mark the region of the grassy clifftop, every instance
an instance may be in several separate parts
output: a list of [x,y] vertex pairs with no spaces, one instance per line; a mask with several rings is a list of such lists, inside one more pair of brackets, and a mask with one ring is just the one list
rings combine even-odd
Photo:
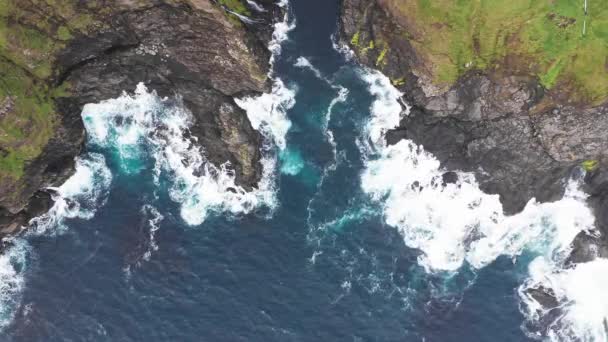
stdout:
[[[89,1],[67,0],[0,0],[0,189],[4,183],[10,183],[22,177],[26,164],[37,157],[53,136],[60,116],[56,112],[55,100],[59,97],[69,95],[70,84],[56,84],[57,72],[55,65],[58,55],[74,38],[85,35],[93,35],[104,28],[108,21],[103,18],[109,18],[123,10],[148,7],[157,3],[150,0],[93,0]],[[238,14],[250,15],[242,0],[218,0],[219,2],[188,0],[167,0],[166,4],[177,5],[205,6],[222,6]],[[240,25],[238,18],[225,12],[233,22]]]
[[[52,137],[58,118],[54,103],[55,98],[67,95],[69,85],[53,85],[53,67],[57,54],[75,35],[82,34],[94,23],[91,15],[86,11],[76,10],[76,1],[62,0],[0,0],[0,181],[20,178],[23,173],[25,164],[39,155],[44,147]],[[94,1],[89,7],[94,10]]]
[[608,99],[608,3],[604,0],[587,0],[587,14],[585,15],[585,0],[383,0],[384,4],[408,33],[407,37],[415,48],[422,61],[424,71],[437,85],[446,89],[468,70],[491,70],[536,75],[546,88],[578,102],[597,104]]

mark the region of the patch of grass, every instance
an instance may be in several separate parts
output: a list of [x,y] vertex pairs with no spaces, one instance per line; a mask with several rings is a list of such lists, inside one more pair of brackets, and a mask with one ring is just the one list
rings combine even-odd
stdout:
[[586,160],[581,163],[581,167],[587,172],[592,172],[598,169],[599,167],[599,162],[596,160]]
[[389,50],[388,44],[385,44],[383,49],[381,51],[376,60],[375,64],[376,66],[380,66],[383,62]]
[[[481,70],[507,68],[537,76],[548,90],[567,82],[571,98],[590,103],[597,103],[608,100],[608,68],[606,58],[608,54],[608,3],[604,0],[588,0],[588,17],[584,17],[583,0],[511,0],[507,1],[489,0],[389,0],[399,16],[403,16],[410,27],[405,29],[413,35],[412,44],[416,49],[431,77],[439,87],[450,87],[462,74],[471,69]],[[518,65],[504,65],[506,60],[517,61]],[[586,34],[582,35],[583,23],[586,19]]]
[[359,47],[360,41],[359,43],[360,37],[360,31],[357,31],[352,37],[350,41],[351,45],[353,45],[355,47]]
[[[0,0],[0,182],[12,182],[22,177],[25,166],[29,162],[38,157],[55,132],[58,118],[55,107],[55,98],[69,96],[69,84],[63,84],[57,87],[50,86],[56,54],[77,34],[85,34],[87,29],[94,24],[93,16],[75,8],[77,2],[64,0],[45,0],[40,3],[40,8],[44,8],[44,17],[31,5],[17,0]],[[59,26],[58,22],[65,23]]]

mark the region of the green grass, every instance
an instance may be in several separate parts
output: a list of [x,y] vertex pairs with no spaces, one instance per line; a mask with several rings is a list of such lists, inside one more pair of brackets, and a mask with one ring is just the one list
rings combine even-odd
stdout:
[[38,156],[54,134],[57,121],[55,106],[55,98],[69,96],[69,84],[63,84],[56,88],[51,85],[56,54],[77,34],[86,34],[86,30],[94,23],[91,15],[75,8],[75,2],[68,0],[33,0],[44,2],[39,5],[44,6],[46,11],[53,11],[50,16],[64,23],[58,26],[57,21],[51,21],[48,15],[42,16],[31,8],[21,7],[25,4],[17,0],[0,0],[0,105],[11,102],[10,109],[0,117],[0,182],[9,182],[19,179],[23,174],[25,165]]
[[[567,91],[573,100],[591,103],[599,103],[608,99],[608,3],[604,0],[588,0],[587,32],[582,34],[584,19],[583,0],[391,0],[399,16],[405,17],[410,26],[405,29],[414,36],[412,42],[434,82],[441,87],[448,87],[470,69],[486,70],[506,68],[512,71],[537,76],[546,88]],[[505,65],[507,59],[511,64]]]

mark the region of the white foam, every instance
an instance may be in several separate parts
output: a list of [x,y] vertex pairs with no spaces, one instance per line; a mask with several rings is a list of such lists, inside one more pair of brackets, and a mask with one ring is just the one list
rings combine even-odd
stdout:
[[[519,291],[524,302],[523,309],[530,323],[542,327],[544,333],[532,335],[534,337],[546,337],[551,341],[578,341],[591,342],[608,340],[608,286],[608,259],[599,258],[587,263],[578,264],[568,269],[560,269],[540,256],[530,264],[530,278],[521,286]],[[539,303],[534,298],[527,294],[527,289],[540,287],[551,290],[559,304],[558,309],[553,309],[558,313],[552,315]],[[546,317],[552,317],[547,323]]]
[[288,0],[282,0],[276,4],[284,8],[285,12],[283,20],[279,22],[275,23],[272,38],[269,44],[269,49],[271,53],[270,63],[271,67],[270,74],[273,72],[272,67],[277,57],[281,55],[282,49],[282,43],[289,39],[288,33],[296,27],[296,23],[295,19],[290,19],[290,13],[289,4]]
[[345,57],[346,60],[349,61],[353,59],[355,55],[354,51],[352,51],[348,45],[344,43],[339,41],[338,36],[339,35],[335,33],[331,35],[331,40],[333,49]]
[[286,86],[281,79],[275,78],[271,93],[265,93],[256,97],[247,97],[239,99],[235,99],[236,104],[245,110],[253,128],[261,132],[266,138],[270,139],[282,150],[286,148],[286,136],[291,126],[291,122],[287,117],[287,111],[295,105],[295,100],[296,88],[292,86],[291,88]]
[[263,204],[273,205],[273,183],[267,179],[272,173],[272,161],[263,160],[264,176],[257,189],[248,192],[236,184],[234,173],[228,164],[216,166],[208,162],[202,149],[193,138],[188,138],[183,134],[188,131],[193,122],[191,114],[183,108],[157,96],[154,92],[149,92],[143,84],[139,84],[133,95],[124,94],[118,98],[86,106],[83,115],[90,142],[98,146],[116,150],[123,156],[144,158],[149,155],[155,162],[154,176],[157,181],[163,172],[171,182],[169,193],[172,200],[181,204],[181,216],[189,225],[197,225],[203,222],[211,212],[226,212],[236,214],[248,213]]
[[483,267],[501,255],[517,256],[526,248],[549,254],[566,252],[571,242],[580,231],[593,229],[593,217],[585,202],[585,195],[577,189],[577,182],[571,181],[563,199],[553,203],[538,204],[533,199],[520,214],[505,217],[498,195],[487,195],[480,190],[472,174],[460,174],[457,184],[442,184],[443,171],[434,157],[409,141],[402,140],[398,144],[380,149],[378,158],[369,161],[362,176],[362,189],[375,199],[384,201],[384,214],[387,223],[399,229],[409,247],[421,249],[424,253],[418,260],[428,271],[437,270],[456,271],[466,261],[477,269]]
[[306,57],[300,56],[300,58],[299,56],[294,64],[295,68],[296,67],[310,70],[316,77],[322,80],[327,81],[327,80],[317,68],[312,65],[312,64]]
[[67,228],[64,223],[65,219],[74,218],[89,219],[93,217],[98,207],[102,206],[106,201],[112,178],[111,172],[106,165],[104,156],[97,153],[89,153],[76,159],[75,173],[63,184],[57,188],[48,188],[55,192],[53,198],[55,202],[48,212],[30,221],[30,229],[27,230],[27,234],[58,233],[62,232]]
[[608,261],[598,260],[567,270],[560,269],[571,252],[571,243],[579,232],[594,230],[594,217],[586,202],[587,195],[580,190],[577,180],[568,181],[564,197],[560,201],[539,204],[533,198],[520,214],[505,216],[498,196],[485,194],[480,190],[473,174],[460,172],[456,184],[443,184],[442,176],[445,171],[441,169],[439,161],[421,147],[406,139],[388,147],[384,138],[386,131],[397,126],[403,115],[407,115],[408,110],[402,110],[399,101],[401,94],[392,86],[387,78],[376,72],[364,71],[362,77],[370,86],[370,91],[376,98],[371,107],[371,116],[358,143],[365,163],[365,168],[361,175],[362,189],[375,201],[382,205],[386,222],[399,230],[406,244],[423,252],[418,261],[427,272],[457,272],[464,264],[478,270],[502,255],[514,257],[527,250],[539,257],[530,265],[530,277],[520,289],[524,310],[530,321],[538,321],[547,313],[539,309],[539,304],[526,295],[525,289],[540,285],[555,292],[558,300],[565,313],[545,331],[553,341],[565,341],[581,339],[586,341],[605,340],[608,309],[608,297],[600,291],[608,286],[608,277],[596,275],[608,271]]
[[5,329],[12,321],[21,302],[23,289],[25,285],[25,274],[27,266],[27,256],[29,247],[27,243],[24,239],[13,239],[7,247],[3,247],[2,253],[0,255],[0,329]]

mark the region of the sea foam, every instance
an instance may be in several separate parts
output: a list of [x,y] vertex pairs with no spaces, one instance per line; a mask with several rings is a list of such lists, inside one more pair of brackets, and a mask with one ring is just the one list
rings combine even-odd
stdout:
[[76,159],[75,173],[63,184],[59,187],[48,189],[53,191],[53,196],[54,204],[48,212],[31,220],[30,227],[25,234],[37,235],[45,233],[50,234],[60,233],[66,230],[65,220],[73,218],[90,219],[93,217],[99,207],[105,204],[112,179],[112,174],[106,163],[104,156],[98,153],[88,153]]
[[[384,138],[386,131],[397,126],[403,116],[408,114],[407,106],[403,111],[400,101],[401,94],[391,84],[389,79],[377,72],[365,70],[362,75],[375,99],[370,109],[371,116],[363,130],[363,135],[358,143],[366,166],[361,175],[362,188],[374,202],[381,203],[386,223],[398,229],[407,245],[422,252],[417,261],[428,273],[457,272],[466,266],[477,269],[487,266],[501,255],[515,257],[525,252],[538,256],[529,266],[529,278],[520,290],[524,312],[530,321],[540,321],[538,305],[524,290],[540,285],[555,293],[564,313],[556,322],[542,332],[556,341],[572,340],[576,337],[591,341],[605,335],[604,324],[608,310],[608,298],[598,293],[608,278],[590,276],[607,268],[608,262],[601,259],[566,270],[561,267],[569,255],[573,239],[582,231],[594,231],[594,216],[586,203],[587,195],[579,189],[579,180],[572,179],[567,182],[565,194],[561,200],[549,203],[538,203],[532,198],[521,213],[510,216],[505,215],[498,196],[485,194],[480,190],[473,174],[460,172],[456,183],[444,184],[442,177],[444,171],[435,157],[411,141],[403,140],[389,147]],[[586,284],[578,286],[575,279],[587,279]]]
[[[197,144],[196,139],[186,135],[194,120],[190,112],[182,106],[157,96],[154,92],[150,92],[143,84],[139,84],[133,95],[125,93],[119,98],[85,106],[83,114],[86,129],[89,134],[89,143],[113,152],[119,156],[123,167],[128,172],[133,172],[131,165],[137,164],[134,160],[150,157],[154,163],[153,175],[156,182],[164,175],[170,182],[169,192],[170,198],[181,205],[181,216],[189,225],[197,225],[203,222],[211,212],[247,213],[271,198],[274,191],[271,183],[263,179],[255,190],[248,192],[236,184],[234,173],[228,164],[216,166],[208,161],[202,148]],[[273,171],[266,170],[270,165],[264,165],[264,176]]]

